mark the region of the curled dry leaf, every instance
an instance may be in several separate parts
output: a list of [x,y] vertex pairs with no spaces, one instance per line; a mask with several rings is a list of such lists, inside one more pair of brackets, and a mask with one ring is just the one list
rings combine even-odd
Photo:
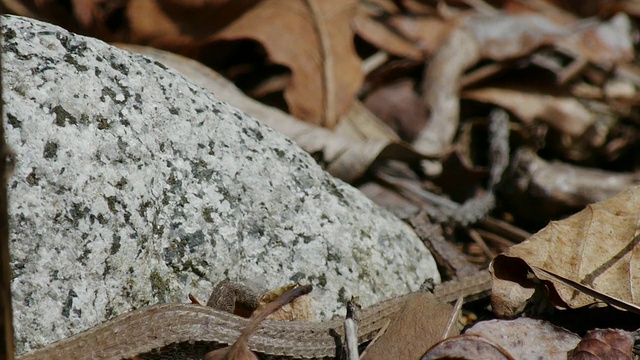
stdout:
[[379,118],[360,101],[356,101],[348,112],[341,117],[337,126],[334,130],[334,134],[360,141],[379,140],[393,142],[402,142],[397,133],[383,121]]
[[533,273],[539,279],[548,281],[551,280],[556,284],[561,284],[569,287],[574,290],[590,296],[596,299],[622,310],[626,310],[640,314],[640,306],[619,299],[598,291],[594,290],[589,287],[545,270],[536,266],[532,266]]
[[[588,206],[580,212],[564,220],[551,222],[548,226],[521,244],[511,247],[506,253],[495,258],[491,265],[495,278],[508,278],[512,281],[496,281],[493,285],[492,303],[495,311],[499,316],[510,317],[516,315],[510,311],[522,308],[530,292],[525,291],[515,296],[513,289],[519,288],[519,283],[530,287],[531,283],[527,278],[532,266],[541,268],[620,300],[638,305],[640,301],[640,240],[638,226],[640,222],[640,186],[636,186],[609,199]],[[551,279],[550,299],[554,305],[575,308],[585,306],[596,302],[594,298]],[[500,294],[512,294],[511,299]]]
[[378,11],[361,4],[358,8],[357,16],[354,19],[354,30],[358,35],[378,48],[391,54],[416,60],[424,58],[422,52],[417,48],[413,42],[406,38],[397,34],[386,27],[385,24],[376,20]]
[[580,340],[580,336],[545,321],[528,318],[519,318],[514,320],[493,320],[480,322],[467,330],[466,334],[474,334],[481,335],[492,340],[509,351],[512,356],[517,359],[536,359],[563,360],[567,358],[567,352],[574,348]]
[[[482,56],[496,60],[512,59],[515,54],[525,55],[530,54],[542,45],[554,45],[559,58],[569,57],[573,60],[565,67],[543,52],[530,55],[530,62],[546,69],[541,75],[549,77],[555,71],[555,78],[546,79],[528,75],[536,80],[523,85],[521,76],[511,81],[465,92],[463,98],[495,104],[508,109],[526,123],[538,121],[549,125],[560,134],[551,138],[550,143],[567,158],[576,161],[585,161],[603,153],[607,154],[612,145],[602,146],[608,138],[609,127],[616,123],[616,118],[609,107],[605,108],[602,103],[591,99],[577,99],[569,91],[548,87],[549,84],[568,84],[580,75],[594,69],[591,63],[597,64],[608,70],[613,65],[624,64],[633,60],[632,41],[628,18],[623,14],[608,21],[599,22],[592,20],[578,21],[572,18],[561,25],[537,14],[504,15],[485,17],[469,17],[466,22],[481,44]],[[612,99],[601,99],[610,103]]]
[[[431,115],[428,123],[419,134],[413,143],[416,149],[421,152],[429,155],[446,151],[454,136],[459,123],[459,101],[460,81],[465,71],[483,57],[491,57],[504,59],[521,56],[523,51],[530,51],[544,43],[544,37],[532,39],[531,36],[520,36],[515,41],[505,34],[522,33],[509,30],[515,26],[515,18],[496,16],[478,16],[461,19],[458,26],[452,31],[434,56],[425,73],[423,85],[423,95],[431,110]],[[510,19],[506,27],[502,26],[497,34],[495,28],[496,21],[506,22],[504,19]],[[498,47],[501,51],[500,55],[490,52],[494,47]]]
[[623,330],[615,329],[598,329],[589,331],[577,346],[577,347],[568,353],[566,359],[569,360],[594,359],[608,359],[629,360],[633,359],[633,352],[634,338],[631,333]]

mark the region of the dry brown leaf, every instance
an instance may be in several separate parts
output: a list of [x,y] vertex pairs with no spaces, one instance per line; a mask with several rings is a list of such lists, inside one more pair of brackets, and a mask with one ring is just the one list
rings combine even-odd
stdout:
[[[491,266],[496,277],[501,278],[508,277],[512,280],[525,284],[531,284],[526,278],[531,266],[536,266],[610,296],[636,305],[640,303],[640,241],[638,224],[640,223],[640,186],[636,186],[609,199],[588,206],[582,211],[564,220],[551,222],[548,226],[524,242],[509,249],[506,253],[495,258]],[[496,312],[501,316],[511,317],[516,314],[507,312],[522,308],[527,299],[525,294],[517,294],[508,299],[500,294],[513,294],[512,289],[520,286],[508,280],[493,283],[492,303]],[[556,305],[574,308],[585,306],[597,302],[592,297],[576,291],[569,287],[553,281],[550,300]]]
[[567,358],[567,352],[574,348],[580,342],[580,337],[564,329],[545,321],[527,318],[521,318],[513,320],[494,320],[479,322],[465,332],[465,334],[474,334],[481,335],[490,339],[499,344],[517,359],[554,359],[563,360]]
[[437,301],[432,294],[421,292],[412,294],[397,315],[391,322],[384,335],[368,348],[363,355],[362,360],[379,360],[416,359],[423,354],[434,344],[441,339],[452,311],[452,306]]
[[254,6],[260,0],[247,0],[243,1],[223,0],[202,1],[198,0],[165,0],[161,1],[139,0],[129,0],[126,4],[125,14],[126,24],[120,31],[120,35],[115,37],[105,37],[106,40],[143,44],[193,56],[198,54],[202,45],[214,35],[243,13]]
[[607,21],[597,22],[593,20],[580,20],[571,16],[563,16],[559,17],[542,15],[537,13],[508,14],[499,12],[489,15],[468,16],[464,21],[469,32],[475,34],[477,40],[482,46],[482,58],[489,58],[497,61],[525,56],[543,45],[554,45],[576,56],[585,58],[594,63],[604,66],[609,66],[633,60],[633,44],[630,21],[626,14],[618,14]]
[[416,162],[424,158],[403,143],[378,138],[370,141],[360,141],[340,135],[326,129],[302,122],[278,110],[260,103],[246,96],[230,82],[209,68],[195,61],[182,56],[164,51],[142,46],[118,44],[119,47],[151,57],[174,69],[197,84],[211,91],[219,98],[230,103],[274,129],[289,137],[310,154],[319,156],[319,161],[325,165],[327,171],[333,175],[347,182],[352,182],[364,174],[374,161],[381,159],[393,159],[410,162]]
[[413,43],[415,47],[428,57],[438,49],[448,34],[451,29],[453,20],[444,20],[439,18],[422,16],[418,17],[414,16],[402,16],[389,19],[389,26],[394,29],[407,38]]
[[2,0],[9,10],[19,15],[42,19],[59,25],[71,31],[87,34],[108,41],[130,42],[144,44],[192,55],[198,54],[197,46],[201,46],[206,38],[223,28],[236,17],[260,0],[235,1],[231,0],[164,0],[160,1],[146,0],[75,0],[63,2],[55,0],[32,1],[28,0]]
[[353,34],[350,25],[356,11],[357,0],[264,0],[255,5],[214,36],[215,40],[255,39],[264,46],[273,62],[289,67],[292,72],[291,82],[285,90],[285,98],[292,115],[313,124],[317,124],[332,128],[336,125],[339,116],[347,112],[355,100],[356,93],[361,86],[363,77],[360,60],[356,54],[353,44]]
[[515,358],[509,354],[507,350],[488,338],[474,334],[466,334],[449,338],[442,341],[435,345],[425,353],[421,360],[452,359],[465,359],[463,360],[480,359],[511,360]]
[[617,329],[599,329],[589,331],[575,349],[568,353],[566,359],[569,360],[592,359],[603,359],[630,360],[634,358],[632,350],[634,345],[634,336],[630,333],[626,331]]

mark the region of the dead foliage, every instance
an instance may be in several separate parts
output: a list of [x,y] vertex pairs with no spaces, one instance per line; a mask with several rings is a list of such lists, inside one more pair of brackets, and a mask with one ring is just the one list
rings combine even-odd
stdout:
[[[1,0],[0,10],[51,21],[75,32],[97,37],[158,59],[297,142],[332,174],[350,183],[412,225],[436,257],[446,277],[462,277],[491,264],[494,281],[491,305],[480,300],[466,310],[488,317],[512,318],[524,315],[539,318],[480,322],[469,333],[424,346],[398,347],[403,356],[478,358],[583,358],[587,353],[600,358],[630,358],[640,299],[640,189],[637,185],[640,162],[640,69],[636,56],[639,10],[638,1],[563,1],[295,0],[211,1],[91,0],[55,1]],[[391,342],[412,341],[401,324]],[[396,352],[375,350],[377,358],[399,358]]]

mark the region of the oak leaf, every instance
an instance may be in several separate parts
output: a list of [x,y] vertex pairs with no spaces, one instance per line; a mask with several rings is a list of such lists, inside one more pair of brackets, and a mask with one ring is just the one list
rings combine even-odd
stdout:
[[331,128],[335,126],[340,115],[348,111],[355,100],[355,96],[363,81],[361,62],[355,52],[351,22],[355,14],[358,2],[354,0],[266,0],[255,5],[213,37],[218,40],[254,39],[261,43],[265,48],[272,62],[289,67],[292,73],[291,81],[285,90],[284,95],[292,115],[307,122]]

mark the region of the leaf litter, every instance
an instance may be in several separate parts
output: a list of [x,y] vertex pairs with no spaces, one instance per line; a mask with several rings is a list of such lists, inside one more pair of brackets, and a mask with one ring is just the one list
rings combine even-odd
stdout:
[[[461,277],[490,264],[494,279],[491,299],[465,305],[464,318],[522,317],[517,320],[480,321],[460,338],[449,338],[424,354],[424,343],[412,355],[426,359],[444,349],[442,356],[513,358],[581,358],[585,353],[602,358],[629,358],[639,319],[620,310],[617,301],[640,306],[638,169],[640,165],[639,69],[635,54],[640,13],[634,1],[603,2],[586,5],[576,2],[364,0],[162,1],[141,0],[117,1],[73,0],[67,5],[53,1],[0,0],[0,11],[47,20],[75,32],[93,36],[160,59],[227,101],[293,139],[332,174],[356,186],[375,201],[412,225],[438,259],[445,278]],[[504,113],[506,134],[498,135],[489,129],[498,108]],[[594,321],[606,303],[615,305],[604,321]],[[398,358],[390,350],[378,358]],[[566,320],[583,311],[589,316]]]

